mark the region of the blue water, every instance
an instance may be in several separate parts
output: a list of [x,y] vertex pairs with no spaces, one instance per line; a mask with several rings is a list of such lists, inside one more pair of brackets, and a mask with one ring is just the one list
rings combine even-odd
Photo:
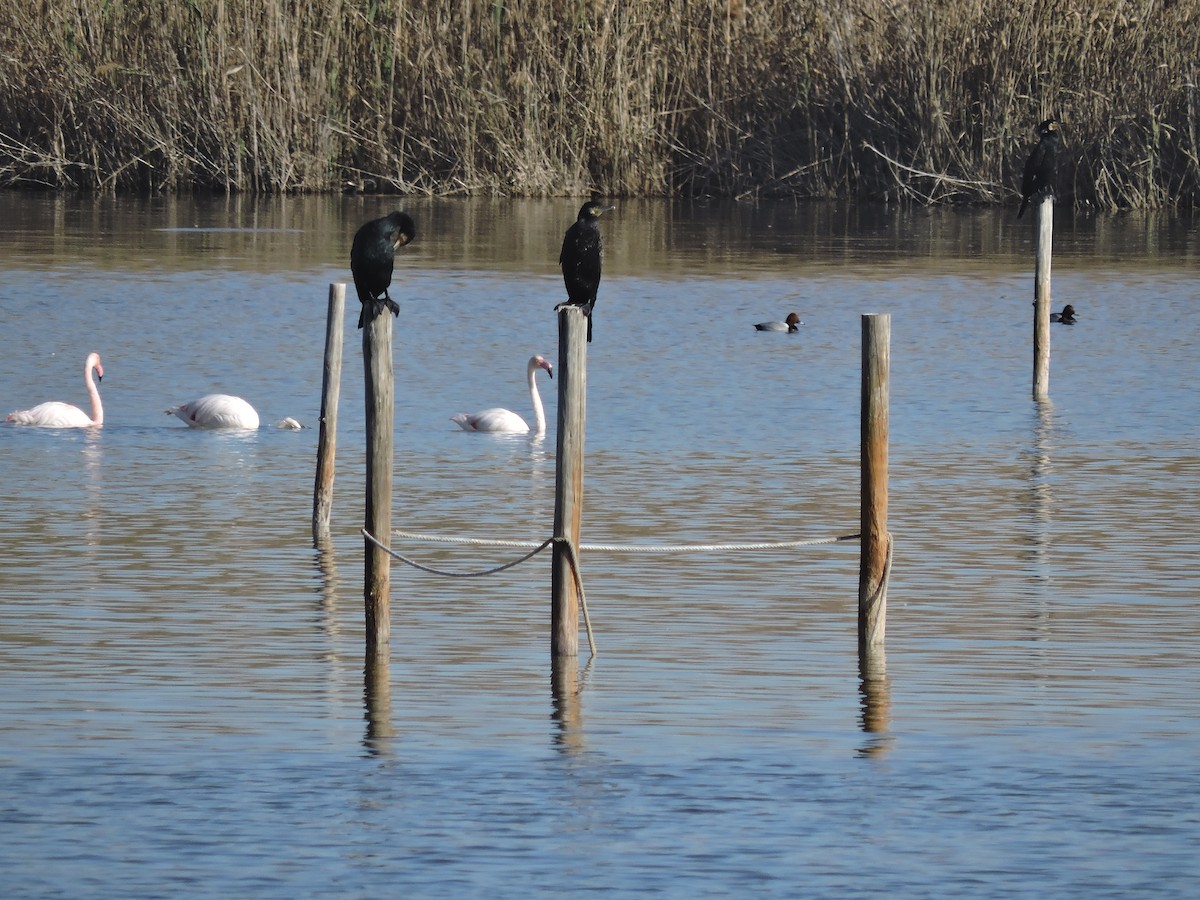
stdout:
[[[993,211],[853,212],[789,205],[733,209],[624,203],[612,221],[589,367],[584,540],[624,544],[823,538],[858,531],[858,421],[861,313],[892,314],[890,527],[896,542],[883,670],[860,674],[856,648],[857,543],[765,554],[583,555],[584,578],[599,654],[554,674],[549,659],[549,560],[544,556],[495,577],[450,579],[392,568],[392,642],[386,667],[364,674],[362,591],[362,378],[355,307],[348,309],[332,548],[314,551],[310,525],[316,430],[276,430],[284,415],[317,424],[328,283],[347,278],[343,259],[354,227],[387,202],[314,198],[261,204],[58,200],[1,196],[14,237],[0,253],[0,414],[52,398],[85,405],[80,369],[89,349],[103,354],[106,424],[100,431],[0,427],[0,882],[11,897],[668,895],[1186,896],[1200,874],[1196,694],[1200,688],[1196,489],[1200,484],[1194,361],[1200,315],[1194,227],[1186,220],[1064,219],[1053,284],[1056,307],[1073,302],[1081,323],[1052,330],[1051,403],[1033,404],[1028,232]],[[573,204],[413,203],[420,235],[397,269],[395,525],[410,530],[541,541],[553,523],[555,382],[541,381],[551,431],[543,441],[461,433],[448,416],[500,404],[529,417],[524,360],[555,353],[556,249]],[[265,423],[252,435],[194,432],[162,410],[213,390],[246,396]],[[411,543],[398,547],[428,565],[465,572],[501,563],[514,553]],[[751,324],[796,310],[806,324],[799,335],[757,334]]]

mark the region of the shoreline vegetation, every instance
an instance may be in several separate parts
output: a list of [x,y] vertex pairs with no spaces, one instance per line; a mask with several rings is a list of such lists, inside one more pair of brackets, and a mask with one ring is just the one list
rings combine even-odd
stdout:
[[1054,115],[1063,122],[1057,194],[1063,203],[1103,210],[1194,207],[1200,197],[1200,0],[454,0],[188,0],[158,5],[109,0],[9,0],[0,12],[0,188],[70,190],[104,193],[305,193],[355,189],[403,194],[538,197],[567,195],[781,197],[947,203],[1013,203],[1037,122]]

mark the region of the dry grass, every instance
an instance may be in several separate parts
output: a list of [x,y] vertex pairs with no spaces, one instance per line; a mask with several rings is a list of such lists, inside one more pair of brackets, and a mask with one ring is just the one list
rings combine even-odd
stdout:
[[1011,196],[1037,121],[1053,113],[1065,121],[1061,192],[1079,205],[1114,208],[1192,205],[1200,194],[1200,95],[1200,0],[442,0],[184,0],[154,8],[118,0],[9,0],[0,14],[0,183],[103,191],[326,191],[353,180],[400,192],[539,195],[580,194],[594,187],[615,195],[765,195],[912,199],[921,202],[992,201]]

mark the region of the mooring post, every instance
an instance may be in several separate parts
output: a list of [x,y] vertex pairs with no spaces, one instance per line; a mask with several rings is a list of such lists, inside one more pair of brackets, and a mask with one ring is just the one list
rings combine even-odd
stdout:
[[[366,438],[366,474],[365,529],[386,547],[390,547],[393,456],[394,394],[392,355],[392,314],[384,311],[370,318],[363,330],[363,349],[366,380],[365,402]],[[367,650],[385,647],[390,640],[390,555],[364,537],[365,564],[364,571],[364,594]]]
[[577,562],[583,500],[584,447],[586,419],[586,336],[587,320],[580,307],[563,305],[559,311],[557,439],[554,536],[559,539],[553,546],[552,567],[551,654],[555,657],[578,655],[578,622],[579,600],[572,567]]
[[327,321],[317,459],[314,492],[312,528],[314,544],[323,544],[329,542],[333,484],[335,475],[336,437],[339,393],[343,352],[344,314],[346,287],[344,283],[332,283],[329,287]]
[[890,550],[890,536],[888,530],[889,383],[890,379],[890,314],[862,315],[862,365],[860,439],[861,496],[860,525],[860,572],[858,606],[859,649],[883,644],[886,627],[886,597]]
[[1053,209],[1054,199],[1052,194],[1046,194],[1035,205],[1036,223],[1036,254],[1034,320],[1034,366],[1032,395],[1035,401],[1048,400],[1049,392],[1050,339],[1051,269],[1053,226]]

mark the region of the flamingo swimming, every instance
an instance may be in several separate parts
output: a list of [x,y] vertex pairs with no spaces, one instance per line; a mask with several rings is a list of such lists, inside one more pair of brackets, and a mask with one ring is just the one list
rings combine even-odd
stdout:
[[92,371],[96,372],[97,380],[103,380],[103,369],[99,353],[93,352],[86,357],[84,369],[84,380],[91,403],[91,417],[77,407],[63,402],[55,401],[45,402],[27,410],[11,412],[5,420],[13,423],[57,428],[102,426],[104,419],[103,409],[98,387],[91,377]]
[[259,425],[259,416],[252,406],[242,398],[223,394],[211,394],[166,410],[166,414],[173,414],[192,427],[211,429],[257,429]]
[[[473,414],[460,413],[452,416],[451,420],[459,424],[463,430],[483,432],[523,434],[530,431],[528,423],[520,416],[506,408],[489,408]],[[546,422],[542,403],[536,384],[535,373],[539,368],[544,369],[552,379],[553,371],[552,363],[539,355],[532,356],[527,365],[527,380],[534,412],[535,424],[534,435],[544,435]]]

